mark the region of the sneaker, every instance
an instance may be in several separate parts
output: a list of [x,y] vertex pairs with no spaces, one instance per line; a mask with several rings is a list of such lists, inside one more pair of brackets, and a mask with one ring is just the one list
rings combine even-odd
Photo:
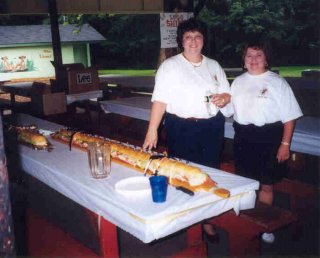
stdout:
[[263,233],[261,237],[263,241],[270,244],[274,242],[275,241],[275,237],[273,233]]

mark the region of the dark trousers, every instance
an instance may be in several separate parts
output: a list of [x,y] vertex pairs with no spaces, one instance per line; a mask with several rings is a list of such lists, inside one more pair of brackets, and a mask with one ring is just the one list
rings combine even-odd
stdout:
[[220,159],[224,136],[224,125],[225,119],[223,115],[219,112],[216,116],[209,119],[184,119],[168,113],[166,113],[164,126],[165,126],[167,137],[167,144],[169,155],[214,168],[218,168],[220,164]]
[[251,124],[249,125],[242,125],[234,121],[235,136],[234,137],[234,150],[236,170],[240,175],[258,180],[261,184],[270,185],[281,180],[287,171],[287,166],[286,162],[279,164],[276,157],[279,146],[280,146],[283,133],[283,124],[280,122],[269,124],[259,127]]

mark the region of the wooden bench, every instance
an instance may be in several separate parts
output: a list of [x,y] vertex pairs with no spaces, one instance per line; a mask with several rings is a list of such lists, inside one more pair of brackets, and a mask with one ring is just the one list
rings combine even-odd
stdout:
[[260,249],[261,235],[265,232],[272,232],[289,225],[297,220],[297,216],[290,211],[279,207],[266,205],[262,203],[258,203],[254,209],[241,211],[239,215],[237,215],[232,211],[227,212],[221,216],[215,217],[209,220],[210,223],[224,230],[228,233],[229,245],[229,255],[235,257],[260,256]]
[[[17,102],[16,101],[15,106],[13,106],[11,100],[3,98],[0,97],[0,114],[3,115],[9,114],[13,113],[14,110],[17,111],[23,110],[25,113],[28,111],[30,104],[29,106],[29,102]],[[0,94],[1,96],[1,92]]]
[[[288,194],[290,197],[290,209],[295,212],[300,213],[300,211],[306,212],[307,210],[311,210],[315,208],[317,202],[316,199],[320,189],[313,185],[306,183],[293,179],[284,178],[284,179],[274,185],[274,191]],[[302,202],[298,203],[299,199],[303,199],[303,207],[300,207],[300,206]]]
[[297,220],[297,215],[291,211],[275,206],[267,205],[258,201],[254,209],[244,210],[240,212],[240,217],[244,218],[263,227],[263,233],[265,232],[270,233],[290,224]]
[[0,109],[2,113],[4,110],[12,109],[11,101],[7,99],[1,98],[0,99]]

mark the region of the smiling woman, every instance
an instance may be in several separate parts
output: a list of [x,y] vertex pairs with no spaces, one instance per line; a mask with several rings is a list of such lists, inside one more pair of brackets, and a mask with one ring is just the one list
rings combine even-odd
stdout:
[[[196,19],[192,18],[179,24],[177,32],[177,40],[178,46],[183,52],[164,61],[157,71],[154,90],[152,100],[153,104],[152,108],[150,121],[143,148],[150,149],[156,147],[158,139],[157,130],[163,117],[165,120],[165,126],[167,134],[167,146],[170,155],[209,166],[214,167],[219,167],[219,163],[220,153],[223,141],[223,135],[224,115],[228,116],[231,115],[230,105],[229,84],[221,67],[216,61],[205,56],[201,53],[206,39],[207,31],[206,24]],[[210,95],[210,102],[206,103],[204,98]],[[208,104],[210,107],[210,113],[208,110]]]
[[[261,184],[261,188],[259,192],[259,201],[271,206],[273,202],[273,185],[282,179],[286,171],[286,162],[290,156],[290,146],[296,119],[303,115],[288,83],[278,75],[269,70],[269,55],[265,44],[258,42],[253,42],[245,46],[243,54],[244,66],[248,71],[239,76],[233,81],[231,89],[232,99],[232,103],[234,107],[234,128],[235,132],[234,141],[234,150],[236,170],[240,175],[258,180]],[[265,233],[261,236],[264,241],[270,243],[274,241],[274,234]]]
[[[207,29],[206,24],[201,21],[194,18],[189,19],[180,23],[177,30],[177,43],[181,53],[165,60],[158,69],[155,79],[155,85],[152,97],[152,106],[149,125],[143,146],[144,149],[151,149],[157,147],[158,137],[158,129],[163,117],[166,134],[166,141],[169,155],[186,160],[212,167],[219,168],[221,150],[223,145],[225,116],[230,116],[232,112],[230,101],[230,87],[225,74],[218,62],[203,55],[202,50],[206,41],[207,33]],[[210,235],[214,234],[211,225],[205,223],[205,231]]]

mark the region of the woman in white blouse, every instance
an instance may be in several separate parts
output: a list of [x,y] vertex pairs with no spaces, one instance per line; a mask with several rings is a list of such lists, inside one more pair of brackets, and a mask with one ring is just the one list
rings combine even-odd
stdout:
[[[152,98],[153,105],[148,129],[143,146],[144,149],[151,149],[157,146],[158,138],[158,128],[163,117],[167,138],[167,144],[169,155],[183,159],[212,167],[219,167],[220,153],[222,147],[224,135],[224,115],[231,115],[231,105],[227,105],[230,101],[230,88],[224,72],[220,65],[216,61],[201,54],[206,36],[206,25],[200,21],[193,18],[183,22],[178,26],[177,37],[178,46],[182,49],[182,53],[165,60],[159,68],[156,75],[155,82],[155,86]],[[205,101],[210,99],[210,103]]]
[[[241,175],[259,180],[261,184],[258,199],[262,202],[271,205],[273,202],[273,184],[281,179],[285,170],[285,161],[289,159],[290,155],[290,145],[296,119],[303,115],[301,110],[288,83],[283,78],[269,70],[269,60],[267,49],[263,44],[257,43],[251,43],[246,46],[243,53],[244,65],[247,72],[241,75],[234,80],[231,87],[232,102],[234,109],[234,127],[235,131],[234,142],[234,150],[236,171]],[[274,235],[265,233],[262,237],[265,242],[274,242]]]
[[[206,38],[207,30],[206,25],[200,21],[192,18],[179,24],[177,31],[177,40],[178,46],[183,52],[166,60],[165,60],[158,69],[155,80],[155,86],[152,98],[153,103],[151,113],[149,125],[143,146],[144,149],[151,149],[156,147],[158,140],[158,128],[164,116],[164,125],[166,132],[166,140],[169,155],[175,157],[212,167],[219,168],[221,150],[223,145],[225,116],[230,116],[232,113],[232,107],[230,104],[230,88],[224,72],[218,62],[205,56],[201,53]],[[208,241],[217,241],[217,235],[211,225],[205,222],[204,229],[207,234]]]

